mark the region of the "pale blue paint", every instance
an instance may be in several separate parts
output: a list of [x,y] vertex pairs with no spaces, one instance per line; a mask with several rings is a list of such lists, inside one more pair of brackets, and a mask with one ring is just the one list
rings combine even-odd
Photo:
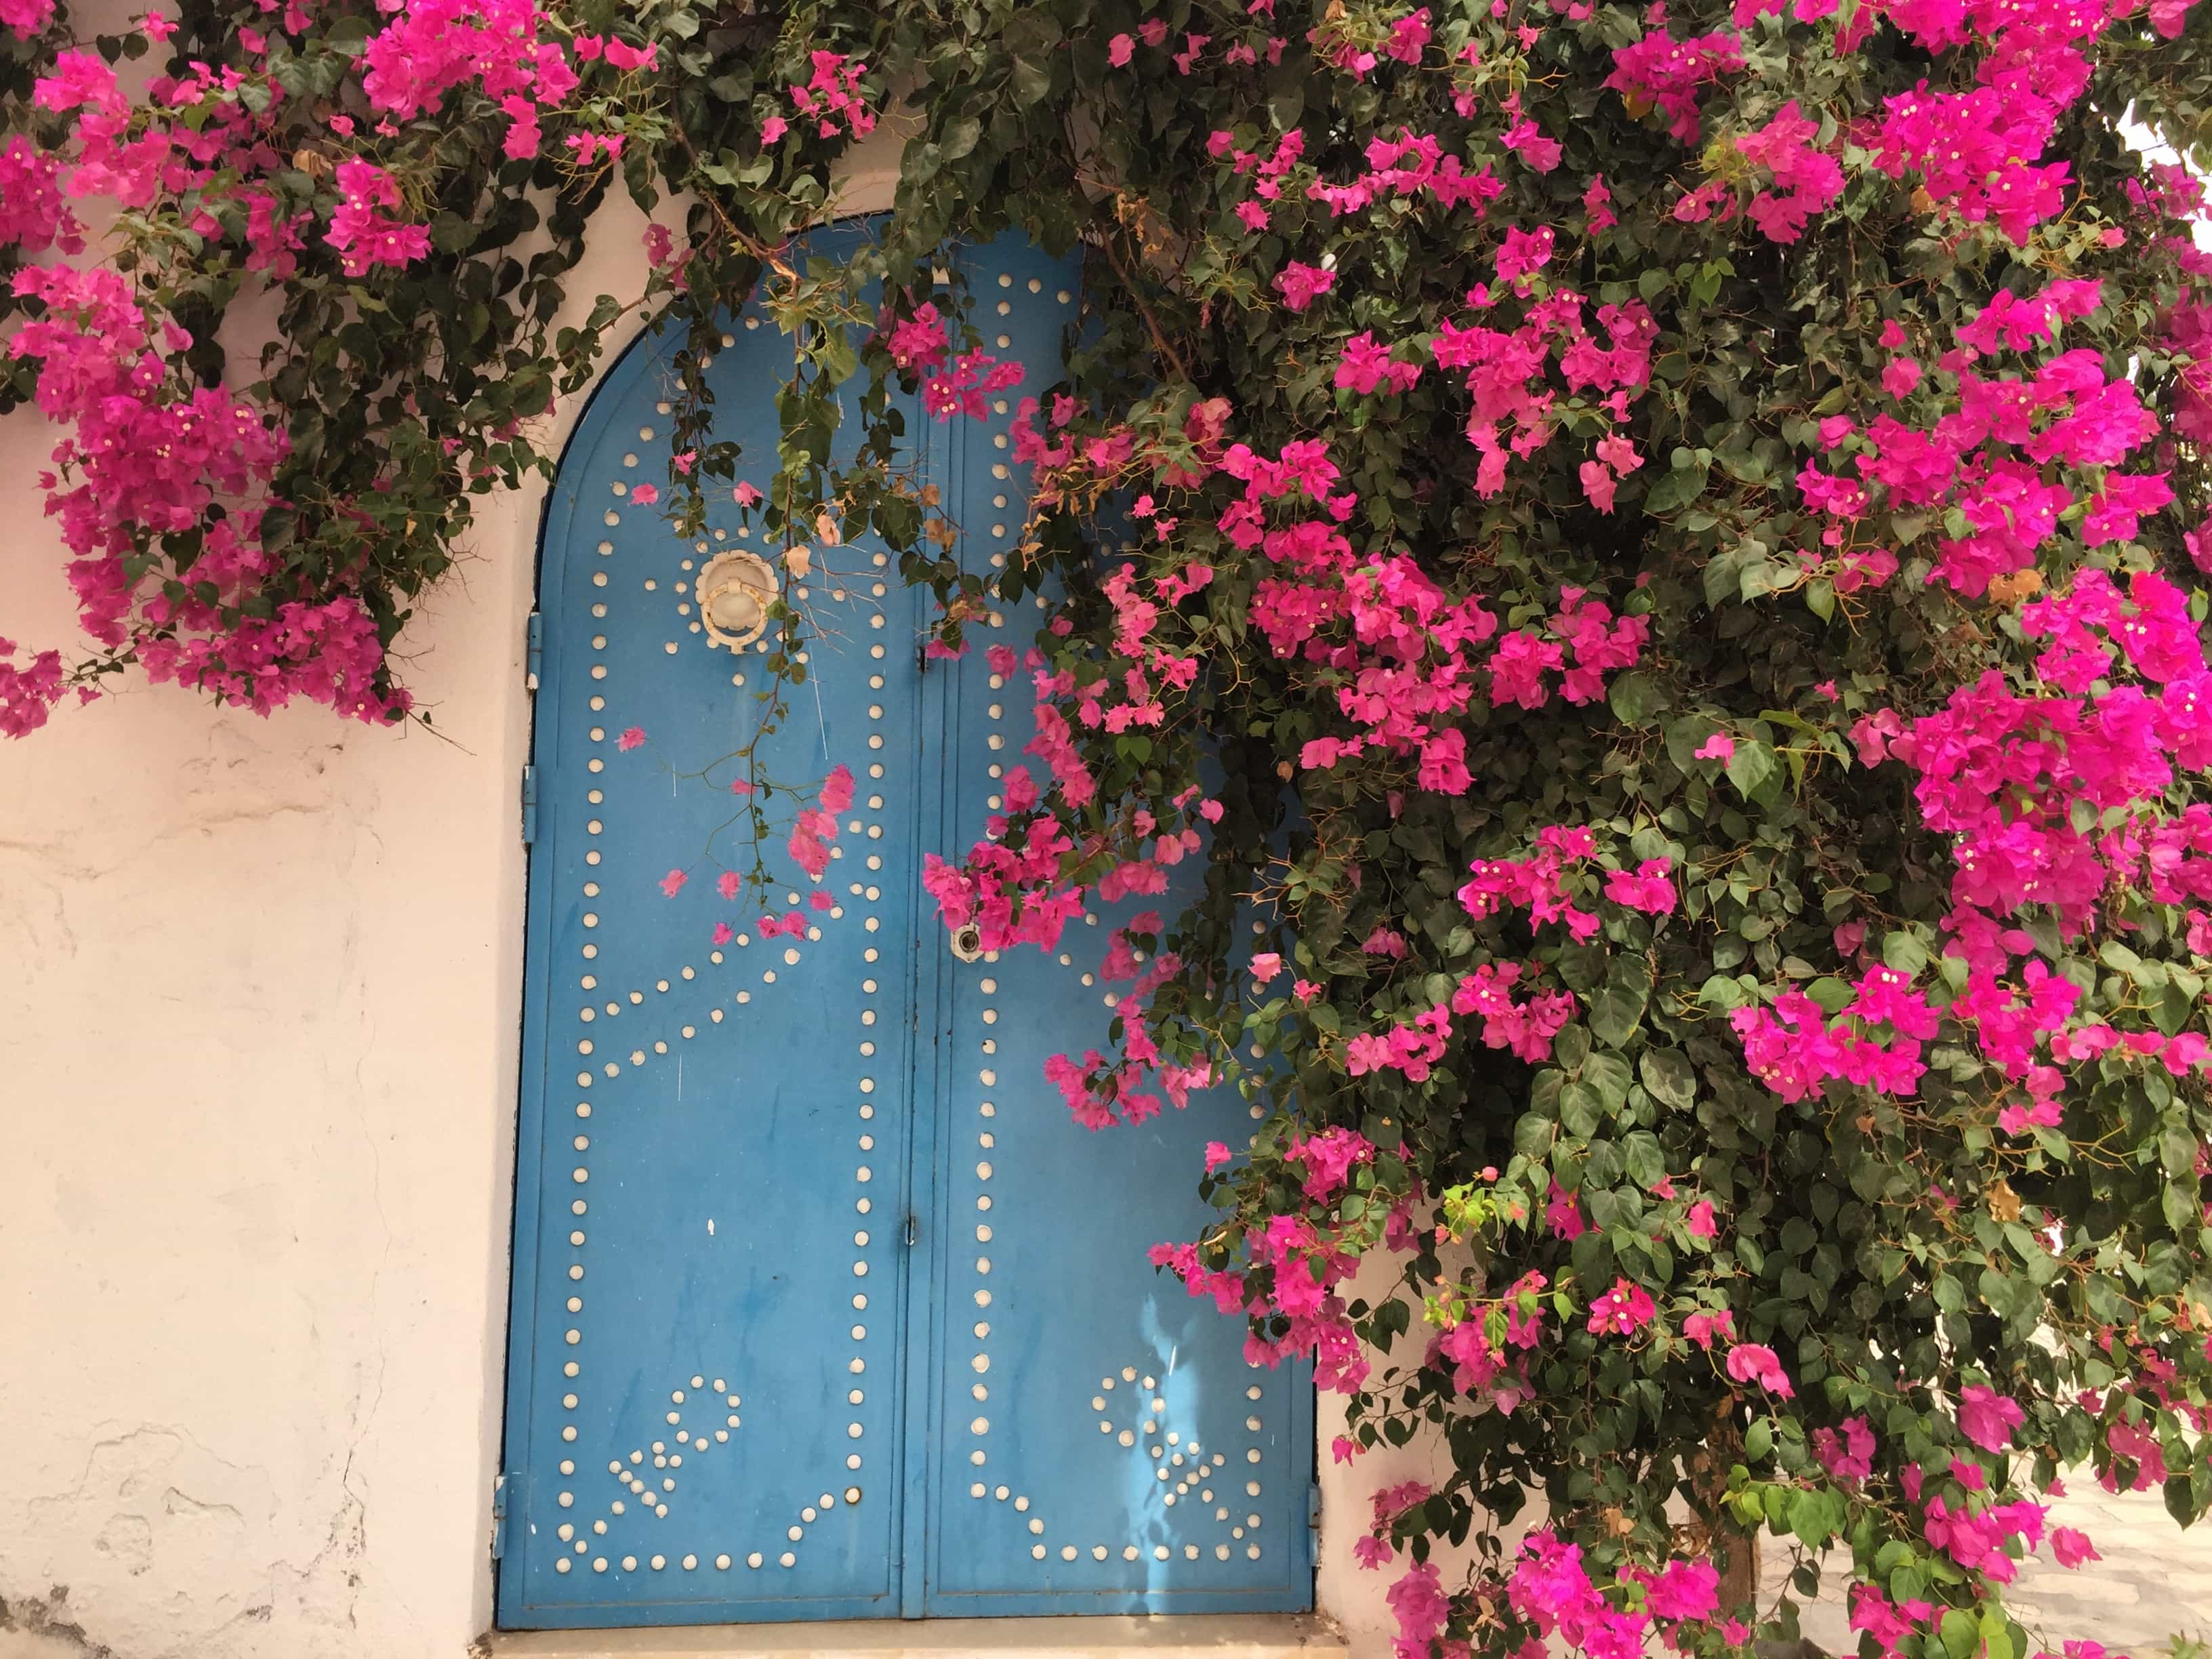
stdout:
[[[1115,920],[1163,901],[1121,905],[1069,930],[1066,966],[1029,949],[999,962],[958,963],[917,880],[923,852],[955,853],[981,834],[992,766],[1016,763],[1030,730],[1024,686],[990,687],[983,643],[1027,644],[1037,614],[1019,606],[960,664],[916,665],[927,602],[870,563],[872,538],[833,551],[808,584],[823,631],[768,772],[810,781],[843,761],[860,778],[818,943],[759,937],[760,896],[720,902],[714,829],[731,815],[726,775],[678,780],[730,749],[756,709],[732,672],[760,673],[690,632],[682,560],[704,558],[611,486],[663,479],[668,419],[656,411],[672,345],[648,338],[611,372],[566,456],[544,531],[540,691],[500,1613],[508,1628],[892,1616],[1304,1609],[1311,1604],[1310,1375],[1245,1367],[1241,1327],[1153,1272],[1145,1247],[1193,1236],[1211,1215],[1192,1190],[1200,1146],[1249,1131],[1243,1104],[1227,1091],[1143,1127],[1093,1133],[1075,1126],[1039,1069],[1049,1053],[1103,1043],[1106,986],[1085,986]],[[996,247],[964,261],[985,330],[1030,368],[1021,393],[1041,393],[1057,372],[1075,269],[1032,249]],[[1005,416],[937,428],[908,410],[978,566],[1018,530],[1023,479],[994,477]],[[721,431],[744,442],[757,483],[773,469],[773,386],[789,343],[739,321],[714,366]],[[750,939],[711,961],[710,928],[725,917]],[[608,1467],[611,1461],[668,1506],[665,1519]],[[672,901],[656,884],[673,866],[694,878]],[[652,743],[623,755],[615,737],[635,724]],[[674,1437],[724,1431],[702,1455]],[[1165,1502],[1202,1460],[1213,1473]],[[847,229],[813,240],[834,254]]]

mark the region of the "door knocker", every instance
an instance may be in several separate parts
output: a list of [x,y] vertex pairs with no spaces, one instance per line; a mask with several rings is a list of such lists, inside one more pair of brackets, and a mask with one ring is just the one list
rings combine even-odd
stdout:
[[708,562],[696,580],[696,592],[701,617],[709,642],[739,653],[766,632],[768,608],[776,597],[779,584],[768,562],[750,552],[727,550]]

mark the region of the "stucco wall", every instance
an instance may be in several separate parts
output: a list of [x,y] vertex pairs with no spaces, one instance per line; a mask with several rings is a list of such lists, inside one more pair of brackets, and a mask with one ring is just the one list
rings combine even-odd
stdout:
[[[441,732],[369,731],[307,707],[262,720],[168,689],[134,685],[0,750],[0,1081],[11,1176],[0,1232],[0,1588],[18,1626],[65,1620],[120,1656],[458,1654],[489,1620],[489,1485],[499,1447],[520,996],[523,861],[517,793],[529,716],[521,666],[540,490],[491,501],[465,569],[428,605],[403,640],[410,681]],[[0,424],[0,514],[17,530],[0,573],[0,630],[34,648],[73,639],[72,603],[34,483],[54,434],[27,410]],[[578,291],[638,292],[640,219],[611,209]]]
[[[444,736],[368,731],[305,708],[263,720],[173,690],[133,685],[0,750],[0,1110],[9,1176],[0,1226],[0,1656],[109,1651],[121,1659],[376,1659],[459,1655],[489,1620],[489,1489],[499,1448],[521,955],[523,860],[516,793],[529,720],[520,652],[534,579],[537,493],[492,503],[466,569],[426,607],[403,641],[411,683]],[[15,532],[0,570],[0,631],[36,649],[74,638],[71,600],[34,482],[54,435],[32,414],[0,422],[0,514]],[[1368,1491],[1420,1456],[1339,1471],[1325,1455],[1333,1414],[1323,1402],[1324,1605],[1380,1648],[1382,1579],[1348,1561]],[[636,293],[639,220],[611,210],[578,290]]]

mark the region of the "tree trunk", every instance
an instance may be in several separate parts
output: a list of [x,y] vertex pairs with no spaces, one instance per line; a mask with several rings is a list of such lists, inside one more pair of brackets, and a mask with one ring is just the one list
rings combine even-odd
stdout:
[[1742,1532],[1730,1524],[1717,1528],[1713,1534],[1711,1554],[1714,1565],[1721,1569],[1719,1602],[1723,1609],[1732,1609],[1755,1595],[1759,1589],[1759,1553],[1757,1535]]

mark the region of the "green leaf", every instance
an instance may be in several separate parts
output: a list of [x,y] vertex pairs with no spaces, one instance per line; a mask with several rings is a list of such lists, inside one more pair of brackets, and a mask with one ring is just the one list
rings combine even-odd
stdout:
[[1754,738],[1740,742],[1724,766],[1727,776],[1746,801],[1759,796],[1777,774],[1775,752],[1765,744]]
[[1646,511],[1653,514],[1671,514],[1702,495],[1707,478],[1707,469],[1701,465],[1676,466],[1650,489],[1645,501]]
[[1696,1090],[1695,1072],[1686,1055],[1676,1049],[1647,1048],[1639,1058],[1639,1072],[1645,1088],[1662,1103],[1686,1109],[1694,1103]]
[[981,120],[968,115],[949,124],[939,142],[940,155],[945,161],[957,161],[970,154],[981,138],[982,129]]
[[1626,1171],[1631,1180],[1647,1191],[1658,1186],[1668,1174],[1666,1158],[1656,1136],[1647,1130],[1635,1130],[1624,1138],[1623,1146]]
[[1882,954],[1885,965],[1911,975],[1917,975],[1929,960],[1927,944],[1915,933],[1901,929],[1886,933],[1882,942]]
[[1824,1489],[1800,1488],[1793,1491],[1786,1504],[1786,1515],[1790,1532],[1808,1547],[1817,1550],[1825,1546],[1840,1522],[1839,1506],[1832,1495]]
[[1587,1139],[1596,1134],[1602,1121],[1601,1103],[1595,1091],[1587,1085],[1578,1080],[1568,1084],[1560,1093],[1560,1122],[1569,1133],[1581,1139]]
[[1049,64],[1017,57],[1011,60],[1009,77],[1016,106],[1028,109],[1041,102],[1051,90],[1052,73]]
[[1625,1048],[1638,1031],[1649,994],[1615,982],[1599,992],[1590,1005],[1589,1023],[1593,1034],[1600,1042],[1613,1048]]
[[1666,689],[1646,672],[1632,672],[1615,678],[1608,690],[1608,703],[1616,717],[1627,726],[1640,725],[1650,715],[1665,710],[1671,700]]
[[1791,588],[1802,578],[1796,567],[1775,560],[1761,557],[1747,561],[1740,569],[1739,582],[1741,597],[1747,601]]
[[1738,591],[1737,571],[1741,558],[1735,549],[1722,549],[1707,560],[1701,574],[1702,592],[1708,606],[1717,607],[1725,599],[1734,596]]
[[1603,1105],[1609,1110],[1617,1110],[1626,1104],[1632,1077],[1626,1061],[1615,1054],[1597,1050],[1590,1054],[1581,1067],[1579,1073],[1581,1080],[1596,1091]]

